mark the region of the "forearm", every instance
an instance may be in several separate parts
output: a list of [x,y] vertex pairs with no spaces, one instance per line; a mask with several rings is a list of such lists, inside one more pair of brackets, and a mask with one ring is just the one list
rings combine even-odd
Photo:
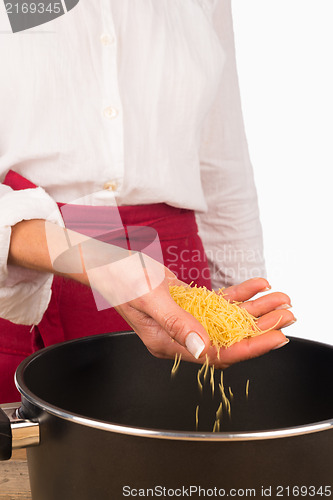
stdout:
[[[103,242],[85,235],[43,220],[36,219],[27,221],[22,221],[13,226],[10,244],[8,263],[37,271],[50,273],[73,279],[88,286],[92,286],[104,288],[105,274],[106,268],[112,270],[112,282],[107,286],[115,289],[119,274],[125,273],[124,267],[129,265],[128,258],[132,255],[131,264],[141,268],[140,258],[128,250],[112,244]],[[99,274],[100,282],[96,286],[95,274]]]
[[[83,273],[72,273],[70,272],[64,273],[54,267],[50,255],[50,244],[48,241],[46,230],[46,224],[51,225],[44,220],[36,219],[31,220],[25,220],[18,223],[12,227],[12,231],[9,252],[8,263],[14,265],[38,271],[51,273],[64,276],[75,280],[87,285],[90,283],[83,267]],[[54,236],[58,234],[59,240],[63,238],[64,229],[52,223],[52,230]],[[77,264],[76,268],[79,263],[77,262],[72,264]]]

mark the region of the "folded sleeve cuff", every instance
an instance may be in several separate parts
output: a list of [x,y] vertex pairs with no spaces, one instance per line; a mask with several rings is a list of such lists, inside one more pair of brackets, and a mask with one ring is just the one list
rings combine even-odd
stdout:
[[12,226],[23,220],[42,219],[59,225],[64,226],[61,215],[56,203],[42,188],[38,188],[15,191],[6,191],[4,195],[0,197],[0,317],[17,324],[33,325],[40,322],[51,298],[51,287],[53,278],[52,274],[22,268],[18,266],[7,265]]

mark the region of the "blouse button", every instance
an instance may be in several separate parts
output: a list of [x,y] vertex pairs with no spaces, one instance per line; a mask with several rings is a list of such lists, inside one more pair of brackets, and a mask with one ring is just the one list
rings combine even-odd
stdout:
[[116,191],[118,187],[118,184],[114,181],[109,181],[105,183],[103,187],[104,190]]
[[112,44],[114,40],[114,37],[106,33],[104,33],[100,36],[100,40],[102,44],[102,45],[107,46]]
[[112,107],[113,106],[109,106],[105,108],[104,107],[103,113],[105,118],[109,119],[113,119],[117,117],[118,113],[118,111],[117,109]]

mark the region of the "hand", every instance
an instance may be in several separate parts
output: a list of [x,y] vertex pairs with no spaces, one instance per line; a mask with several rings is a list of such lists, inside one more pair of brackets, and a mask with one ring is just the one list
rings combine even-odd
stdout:
[[[161,358],[174,358],[176,353],[181,354],[183,360],[201,363],[205,363],[207,354],[210,364],[223,369],[237,362],[261,355],[288,342],[286,338],[278,328],[284,327],[293,322],[295,318],[290,310],[285,307],[290,307],[290,299],[286,294],[279,292],[271,293],[254,300],[249,300],[258,293],[267,289],[268,283],[264,278],[257,278],[246,281],[239,285],[224,289],[225,298],[235,301],[244,302],[241,306],[246,308],[250,313],[259,318],[258,325],[260,329],[265,330],[275,327],[271,331],[252,338],[243,340],[226,349],[220,349],[219,356],[216,348],[211,346],[209,336],[201,324],[191,315],[178,306],[169,295],[169,284],[182,284],[170,271],[166,269],[166,278],[160,286],[137,299],[117,307],[118,311],[137,333],[152,354]],[[196,333],[199,342],[193,342]]]

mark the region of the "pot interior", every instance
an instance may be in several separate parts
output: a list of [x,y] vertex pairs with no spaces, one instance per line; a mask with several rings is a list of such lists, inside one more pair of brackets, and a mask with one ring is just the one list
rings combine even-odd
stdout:
[[[31,356],[20,367],[16,375],[20,389],[37,405],[42,400],[64,411],[97,420],[130,426],[160,430],[181,431],[196,431],[196,409],[198,405],[198,431],[203,432],[212,432],[216,412],[221,402],[221,393],[219,387],[221,370],[214,370],[214,394],[213,396],[209,370],[201,392],[198,387],[197,376],[199,365],[182,361],[175,376],[171,377],[173,361],[157,359],[150,354],[137,336],[133,332],[95,336],[53,346]],[[333,419],[333,348],[324,344],[292,338],[288,345],[258,358],[237,364],[224,371],[224,383],[225,393],[230,402],[230,416],[224,404],[219,432],[236,432],[263,431],[304,425]],[[245,388],[249,379],[248,396]]]

